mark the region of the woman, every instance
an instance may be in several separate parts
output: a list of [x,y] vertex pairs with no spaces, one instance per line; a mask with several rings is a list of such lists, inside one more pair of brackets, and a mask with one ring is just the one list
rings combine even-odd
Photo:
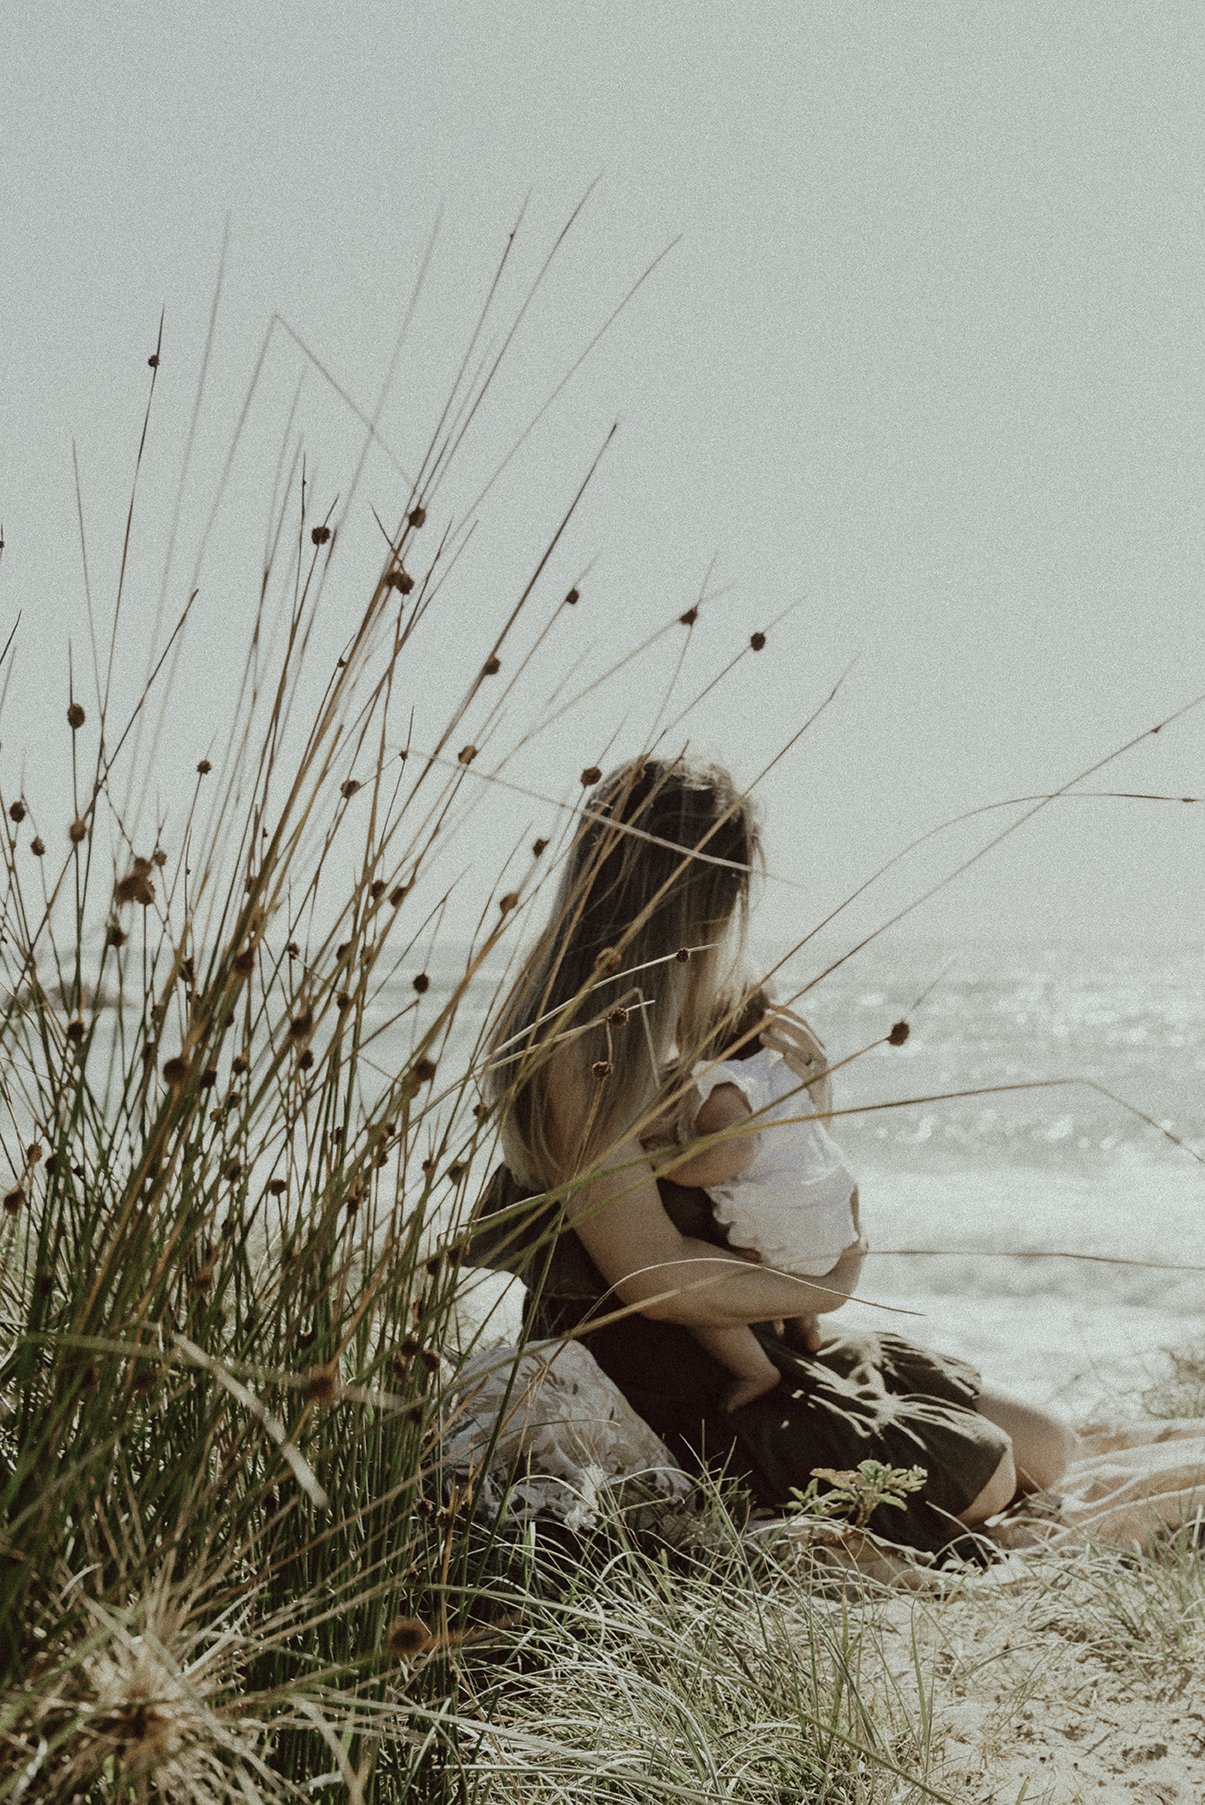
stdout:
[[[489,1067],[506,1161],[479,1207],[470,1259],[520,1272],[532,1288],[528,1330],[539,1337],[576,1333],[637,1411],[687,1467],[721,1469],[746,1483],[759,1505],[786,1509],[817,1468],[850,1468],[863,1458],[926,1469],[925,1487],[901,1508],[879,1507],[870,1527],[900,1543],[937,1552],[1008,1504],[1019,1487],[1049,1487],[1067,1464],[1071,1437],[1059,1422],[1034,1409],[983,1391],[973,1368],[885,1333],[822,1337],[814,1325],[854,1294],[867,1247],[860,1241],[811,1281],[752,1264],[727,1246],[705,1191],[676,1185],[667,1175],[691,1150],[667,1150],[674,1123],[688,1106],[691,1061],[725,1019],[737,1022],[743,997],[725,990],[744,931],[750,878],[761,849],[750,806],[724,771],[689,761],[646,758],[614,771],[588,797],[547,926],[505,1001]],[[781,1379],[752,1401],[726,1410],[732,1376],[702,1344],[748,1325]],[[780,1052],[804,1082],[825,1083],[817,1044],[804,1024],[783,1014],[762,1029],[761,1040]]]

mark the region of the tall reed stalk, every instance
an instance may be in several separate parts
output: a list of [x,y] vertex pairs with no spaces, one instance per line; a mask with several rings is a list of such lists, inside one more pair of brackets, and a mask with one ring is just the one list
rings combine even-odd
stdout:
[[[282,484],[241,671],[226,642],[219,653],[235,677],[231,715],[190,785],[153,829],[144,825],[178,647],[200,614],[190,590],[143,693],[124,720],[114,703],[138,479],[130,503],[110,631],[92,626],[95,701],[70,692],[61,722],[72,800],[65,820],[53,783],[3,781],[4,908],[0,1091],[5,1159],[0,1282],[0,1799],[315,1797],[315,1776],[358,1798],[379,1768],[376,1797],[457,1796],[454,1650],[481,1584],[463,1517],[443,1499],[436,1460],[456,1271],[442,1245],[492,1128],[472,1083],[473,1039],[445,1060],[466,1000],[510,925],[515,896],[493,897],[458,973],[434,989],[423,967],[440,898],[424,900],[432,851],[466,813],[470,729],[490,729],[501,647],[527,604],[550,606],[536,582],[482,642],[479,671],[424,757],[399,744],[398,675],[446,693],[438,671],[414,672],[411,646],[456,559],[458,527],[435,519],[442,479],[498,366],[474,361],[494,291],[374,570],[334,573],[338,521],[313,516],[304,463]],[[316,652],[335,608],[352,623],[336,667],[316,682]],[[140,473],[163,340],[153,353]]]
[[[340,516],[314,516],[305,460],[285,461],[242,665],[226,637],[213,649],[233,679],[230,713],[184,791],[148,826],[182,643],[190,632],[214,632],[191,584],[134,706],[122,717],[115,698],[129,664],[130,558],[163,338],[155,348],[110,620],[87,615],[94,667],[85,686],[74,677],[29,781],[0,770],[4,871],[0,1080],[4,1158],[0,1330],[0,1800],[369,1798],[509,1797],[544,1760],[513,1736],[503,1776],[482,1754],[489,1688],[468,1684],[466,1662],[489,1622],[516,1624],[513,1552],[502,1559],[493,1527],[439,1483],[440,1405],[454,1372],[455,1225],[488,1157],[495,1129],[472,1078],[483,966],[496,965],[547,846],[529,852],[530,876],[483,884],[480,925],[456,972],[424,970],[444,894],[429,872],[436,851],[472,826],[477,745],[505,721],[507,679],[498,672],[526,610],[548,618],[577,596],[547,595],[546,565],[577,503],[556,523],[530,583],[482,638],[478,673],[421,754],[407,743],[398,686],[447,693],[439,671],[414,669],[416,635],[445,595],[466,528],[439,515],[441,486],[501,361],[479,352],[499,291],[495,282],[444,408],[371,572],[335,567]],[[332,614],[350,623],[335,667],[315,679]],[[504,352],[522,321],[530,294],[501,334]]]
[[[525,900],[556,851],[538,841],[525,872],[483,882],[479,927],[455,972],[425,970],[444,895],[432,864],[480,806],[478,747],[507,720],[503,656],[533,609],[539,638],[575,592],[549,595],[548,563],[576,507],[555,523],[531,581],[482,640],[477,674],[421,751],[399,730],[401,680],[443,694],[441,672],[412,665],[420,626],[444,607],[467,524],[439,517],[441,487],[500,363],[481,349],[498,300],[495,285],[373,569],[335,568],[340,518],[314,515],[304,462],[286,460],[242,666],[225,640],[214,649],[235,677],[230,716],[163,818],[146,825],[179,647],[201,618],[190,586],[135,706],[117,710],[137,476],[108,626],[90,619],[94,666],[86,698],[72,678],[32,780],[0,766],[4,874],[0,1075],[4,1176],[0,1256],[0,1801],[367,1799],[896,1799],[929,1796],[919,1731],[874,1725],[848,1624],[801,1611],[730,1623],[718,1604],[724,1587],[749,1584],[739,1556],[669,1587],[663,1562],[617,1536],[584,1590],[569,1567],[556,1585],[439,1479],[440,1408],[455,1375],[456,1226],[488,1163],[496,1130],[473,1079],[482,1010]],[[332,615],[346,624],[338,662],[315,681]],[[559,1716],[539,1711],[539,1675],[560,1667]],[[504,353],[524,318],[529,296],[500,333]],[[69,775],[64,789],[48,775],[59,750]],[[638,667],[657,635],[618,659]],[[689,632],[696,610],[666,625]]]

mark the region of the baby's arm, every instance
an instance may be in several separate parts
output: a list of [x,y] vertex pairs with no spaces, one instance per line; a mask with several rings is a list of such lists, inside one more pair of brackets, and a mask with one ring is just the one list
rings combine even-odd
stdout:
[[751,1109],[739,1086],[723,1082],[715,1087],[698,1112],[695,1125],[698,1136],[725,1135],[724,1139],[671,1165],[664,1164],[665,1157],[671,1150],[657,1149],[657,1168],[680,1185],[707,1188],[728,1182],[747,1169],[757,1155],[758,1133],[743,1127],[751,1117]]
[[724,1410],[733,1410],[767,1393],[779,1382],[780,1374],[749,1327],[745,1325],[729,1327],[695,1324],[690,1330],[697,1342],[732,1375],[735,1383],[726,1389],[722,1402]]

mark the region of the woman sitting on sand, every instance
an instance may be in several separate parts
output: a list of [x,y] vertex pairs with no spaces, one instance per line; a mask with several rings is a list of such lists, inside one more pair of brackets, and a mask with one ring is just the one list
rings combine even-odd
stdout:
[[[759,1505],[787,1510],[817,1468],[846,1469],[869,1457],[896,1467],[924,1467],[926,1482],[901,1508],[879,1507],[870,1526],[893,1541],[936,1552],[1008,1504],[1018,1489],[1054,1485],[1070,1456],[1071,1435],[1054,1417],[984,1390],[973,1368],[887,1333],[823,1337],[817,1326],[856,1290],[867,1247],[852,1222],[851,1240],[826,1271],[806,1276],[761,1264],[730,1245],[706,1189],[735,1181],[757,1141],[776,1133],[753,1118],[697,1148],[679,1144],[701,1106],[688,1074],[705,1047],[710,1059],[756,1040],[797,1074],[800,1115],[809,1114],[807,1084],[825,1083],[819,1045],[800,1021],[780,1012],[751,1025],[725,986],[744,927],[749,881],[760,848],[751,809],[724,771],[687,761],[645,759],[623,766],[596,787],[583,810],[549,922],[506,1000],[491,1066],[506,1162],[481,1204],[471,1259],[521,1272],[531,1287],[527,1331],[534,1336],[577,1335],[635,1409],[688,1469],[723,1470],[746,1484]],[[810,1107],[829,1107],[822,1088]]]

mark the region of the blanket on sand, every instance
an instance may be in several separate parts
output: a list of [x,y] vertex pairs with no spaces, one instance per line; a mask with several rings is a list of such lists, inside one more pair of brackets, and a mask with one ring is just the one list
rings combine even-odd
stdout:
[[1205,1419],[1136,1419],[1092,1423],[1079,1430],[1079,1448],[1056,1497],[1041,1494],[1029,1504],[1026,1500],[993,1526],[993,1536],[1004,1548],[1017,1549],[1092,1541],[1134,1549],[1144,1549],[1160,1534],[1183,1526],[1205,1515]]

